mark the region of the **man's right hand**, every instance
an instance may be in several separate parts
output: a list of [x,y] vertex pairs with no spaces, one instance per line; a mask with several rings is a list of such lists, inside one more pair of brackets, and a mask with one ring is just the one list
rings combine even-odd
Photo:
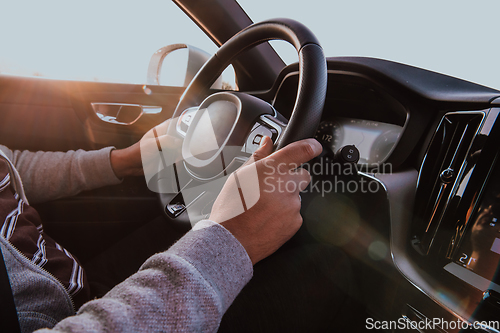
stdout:
[[299,192],[306,188],[311,179],[309,174],[306,170],[299,168],[300,165],[319,155],[322,150],[321,144],[314,139],[307,139],[292,143],[273,153],[273,144],[270,138],[264,137],[261,145],[248,162],[229,177],[213,206],[210,219],[222,225],[232,233],[240,242],[246,250],[253,264],[272,254],[296,233],[302,224],[302,218],[300,214],[301,203]]

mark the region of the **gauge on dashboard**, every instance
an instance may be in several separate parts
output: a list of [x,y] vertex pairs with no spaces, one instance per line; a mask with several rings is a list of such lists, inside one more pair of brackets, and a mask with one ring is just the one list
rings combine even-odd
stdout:
[[381,161],[385,159],[391,152],[394,148],[399,139],[401,133],[401,129],[390,129],[377,137],[373,144],[370,154],[372,156],[369,158],[373,161]]
[[341,144],[343,140],[343,127],[338,124],[337,122],[333,121],[325,121],[321,122],[316,133],[315,138],[317,140],[325,147],[329,149],[333,153],[338,149],[339,149]]
[[343,146],[349,145],[353,145],[359,150],[360,156],[358,164],[367,165],[378,165],[387,159],[395,147],[402,133],[403,127],[392,124],[369,120],[348,118],[336,117],[336,118],[321,122],[317,131],[315,137],[323,146],[328,152],[330,156]]

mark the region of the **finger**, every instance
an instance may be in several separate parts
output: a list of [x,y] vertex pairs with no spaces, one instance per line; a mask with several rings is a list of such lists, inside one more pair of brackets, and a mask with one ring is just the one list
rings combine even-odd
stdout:
[[261,140],[260,146],[253,154],[253,158],[255,162],[270,155],[273,151],[274,147],[273,148],[273,143],[270,137],[266,136],[264,136]]
[[251,164],[264,158],[268,156],[272,153],[274,149],[273,142],[270,137],[266,136],[265,136],[261,138],[260,146],[252,155],[243,165],[243,166]]
[[271,159],[270,163],[274,164],[276,166],[281,169],[286,168],[283,171],[294,169],[306,162],[317,156],[321,153],[322,149],[321,144],[316,140],[311,138],[291,143],[283,148],[275,152],[267,158]]
[[296,181],[298,185],[298,190],[299,192],[304,190],[309,184],[311,182],[311,178],[310,174],[306,169],[300,168],[296,170],[296,173],[297,177]]
[[311,177],[308,171],[302,168],[300,168],[295,171],[288,174],[291,175],[286,178],[285,183],[289,183],[293,182],[294,184],[295,185],[289,184],[285,185],[289,191],[295,194],[297,194],[301,191],[305,189],[311,181]]

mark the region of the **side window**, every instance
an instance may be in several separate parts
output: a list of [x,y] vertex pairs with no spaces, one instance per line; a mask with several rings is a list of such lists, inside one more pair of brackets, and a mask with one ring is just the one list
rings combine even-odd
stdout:
[[[217,50],[216,46],[172,1],[158,0],[147,0],[132,2],[125,2],[117,0],[91,0],[78,2],[59,0],[50,0],[44,1],[29,0],[25,1],[9,1],[1,5],[3,15],[0,21],[0,46],[0,74],[29,76],[57,79],[140,84],[145,84],[147,80],[148,65],[153,54],[161,48],[170,44],[182,43],[192,45],[211,54]],[[227,85],[235,88],[234,75],[226,76]],[[172,80],[165,77],[176,74],[163,70],[165,79],[161,84],[169,84]]]

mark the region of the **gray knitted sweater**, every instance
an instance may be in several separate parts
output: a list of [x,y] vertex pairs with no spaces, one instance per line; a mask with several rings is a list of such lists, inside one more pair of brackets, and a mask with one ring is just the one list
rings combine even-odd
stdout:
[[[4,239],[0,237],[0,243],[8,271],[18,314],[23,331],[30,331],[42,327],[51,327],[57,323],[51,330],[39,330],[41,332],[216,332],[223,314],[253,274],[252,264],[245,250],[232,234],[221,226],[210,221],[203,221],[198,224],[167,251],[154,255],[143,264],[139,271],[117,286],[102,298],[88,302],[74,315],[70,297],[58,281],[26,259]],[[110,148],[92,152],[79,151],[66,153],[47,153],[13,152],[0,145],[0,148],[14,164],[24,182],[27,197],[30,202],[39,202],[78,193],[83,190],[120,182],[112,172],[109,158]]]

